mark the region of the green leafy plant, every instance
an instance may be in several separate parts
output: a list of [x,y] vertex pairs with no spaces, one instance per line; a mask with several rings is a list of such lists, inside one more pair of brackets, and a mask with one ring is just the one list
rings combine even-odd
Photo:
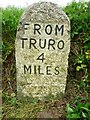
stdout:
[[24,10],[24,9],[13,7],[8,7],[6,8],[2,8],[2,43],[3,41],[2,46],[2,50],[3,58],[4,62],[5,60],[10,53],[11,53],[14,48],[15,38],[16,36],[17,26],[19,22],[20,17]]
[[74,102],[74,106],[73,107],[68,103],[66,107],[67,114],[66,117],[68,120],[72,118],[74,119],[78,118],[76,119],[80,119],[89,120],[90,116],[90,103],[85,103],[85,100],[84,99],[80,99],[80,100],[76,98],[76,100]]
[[15,93],[13,93],[10,95],[9,95],[6,93],[1,94],[3,95],[2,98],[3,96],[3,101],[5,101],[5,103],[11,105],[9,106],[13,106],[16,105],[17,101],[16,103],[16,97]]

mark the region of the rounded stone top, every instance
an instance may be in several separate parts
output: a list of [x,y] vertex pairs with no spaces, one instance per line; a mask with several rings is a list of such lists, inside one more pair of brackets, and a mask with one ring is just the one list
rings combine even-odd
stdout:
[[27,22],[48,22],[46,23],[51,22],[68,22],[69,25],[69,20],[67,16],[63,11],[58,5],[51,2],[38,2],[40,3],[35,3],[29,6],[24,13],[21,18],[20,22],[24,23]]

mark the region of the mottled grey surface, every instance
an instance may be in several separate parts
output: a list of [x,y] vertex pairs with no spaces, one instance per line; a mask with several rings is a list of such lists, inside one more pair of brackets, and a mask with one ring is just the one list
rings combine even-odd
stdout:
[[[15,45],[16,51],[16,58],[17,78],[17,95],[21,97],[31,96],[40,98],[41,99],[49,94],[51,94],[55,95],[59,93],[64,93],[65,91],[67,74],[68,62],[68,57],[70,50],[70,23],[68,18],[65,14],[56,4],[49,2],[39,2],[41,3],[36,3],[28,7],[27,9],[22,16],[19,24],[18,27]],[[61,30],[60,32],[59,30],[57,35],[55,35],[55,28],[57,24],[60,28],[61,25],[64,25],[64,31],[62,36],[61,34]],[[41,26],[40,33],[41,31],[41,36],[37,31],[35,35],[34,33],[34,24],[38,24]],[[47,25],[51,25],[52,27],[52,34],[48,35],[45,32],[45,28]],[[43,40],[42,45],[44,41],[46,38],[46,47],[43,49],[40,48],[39,44],[39,39]],[[52,39],[55,41],[55,46],[54,44],[55,49],[54,50],[51,46],[49,50],[48,48],[49,40]],[[36,45],[35,43],[36,49],[32,46],[31,50],[30,47],[30,39],[32,38],[36,40]],[[62,49],[58,49],[58,47],[57,47],[60,40],[62,40],[64,43],[64,48]],[[25,64],[28,68],[31,64],[31,69],[32,73],[30,75],[30,69],[24,73],[24,66]],[[37,59],[43,52],[44,54],[45,59],[43,62]],[[24,43],[24,48],[22,48],[22,42],[21,38],[27,38],[26,42],[25,40]],[[47,32],[51,31],[50,30],[50,28],[48,26]],[[36,75],[34,72],[35,67],[33,66],[36,66]],[[62,45],[62,43],[60,43],[59,46],[60,48]],[[51,74],[47,75],[47,70],[48,68],[48,73],[50,73]],[[24,26],[27,22],[29,25]],[[42,73],[43,74],[38,73],[38,71]],[[23,30],[26,28],[28,30]],[[47,67],[47,66],[51,66],[52,67]],[[57,75],[55,74],[56,72],[57,74]]]

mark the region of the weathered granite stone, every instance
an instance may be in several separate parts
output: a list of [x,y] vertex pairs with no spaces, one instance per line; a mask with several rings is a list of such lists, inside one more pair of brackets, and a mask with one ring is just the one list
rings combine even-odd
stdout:
[[24,13],[21,18],[20,23],[19,22],[17,33],[15,45],[16,51],[16,58],[17,78],[17,95],[20,97],[31,97],[29,96],[37,97],[41,99],[48,95],[49,94],[55,95],[59,93],[64,93],[65,91],[67,74],[68,62],[68,57],[70,50],[70,23],[68,18],[64,12],[55,4],[50,2],[39,2],[41,3],[36,3],[28,7],[28,8]]

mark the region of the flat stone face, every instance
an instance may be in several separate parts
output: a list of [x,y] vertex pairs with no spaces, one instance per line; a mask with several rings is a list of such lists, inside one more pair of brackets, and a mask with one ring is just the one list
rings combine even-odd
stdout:
[[38,3],[34,4],[27,9],[22,16],[19,24],[18,27],[15,45],[16,51],[16,58],[17,78],[17,95],[20,97],[31,97],[29,96],[37,97],[41,99],[50,94],[55,95],[59,93],[64,93],[65,91],[67,74],[68,62],[68,57],[70,50],[70,25],[68,17],[65,14],[57,5],[50,2],[40,2],[42,3]]

